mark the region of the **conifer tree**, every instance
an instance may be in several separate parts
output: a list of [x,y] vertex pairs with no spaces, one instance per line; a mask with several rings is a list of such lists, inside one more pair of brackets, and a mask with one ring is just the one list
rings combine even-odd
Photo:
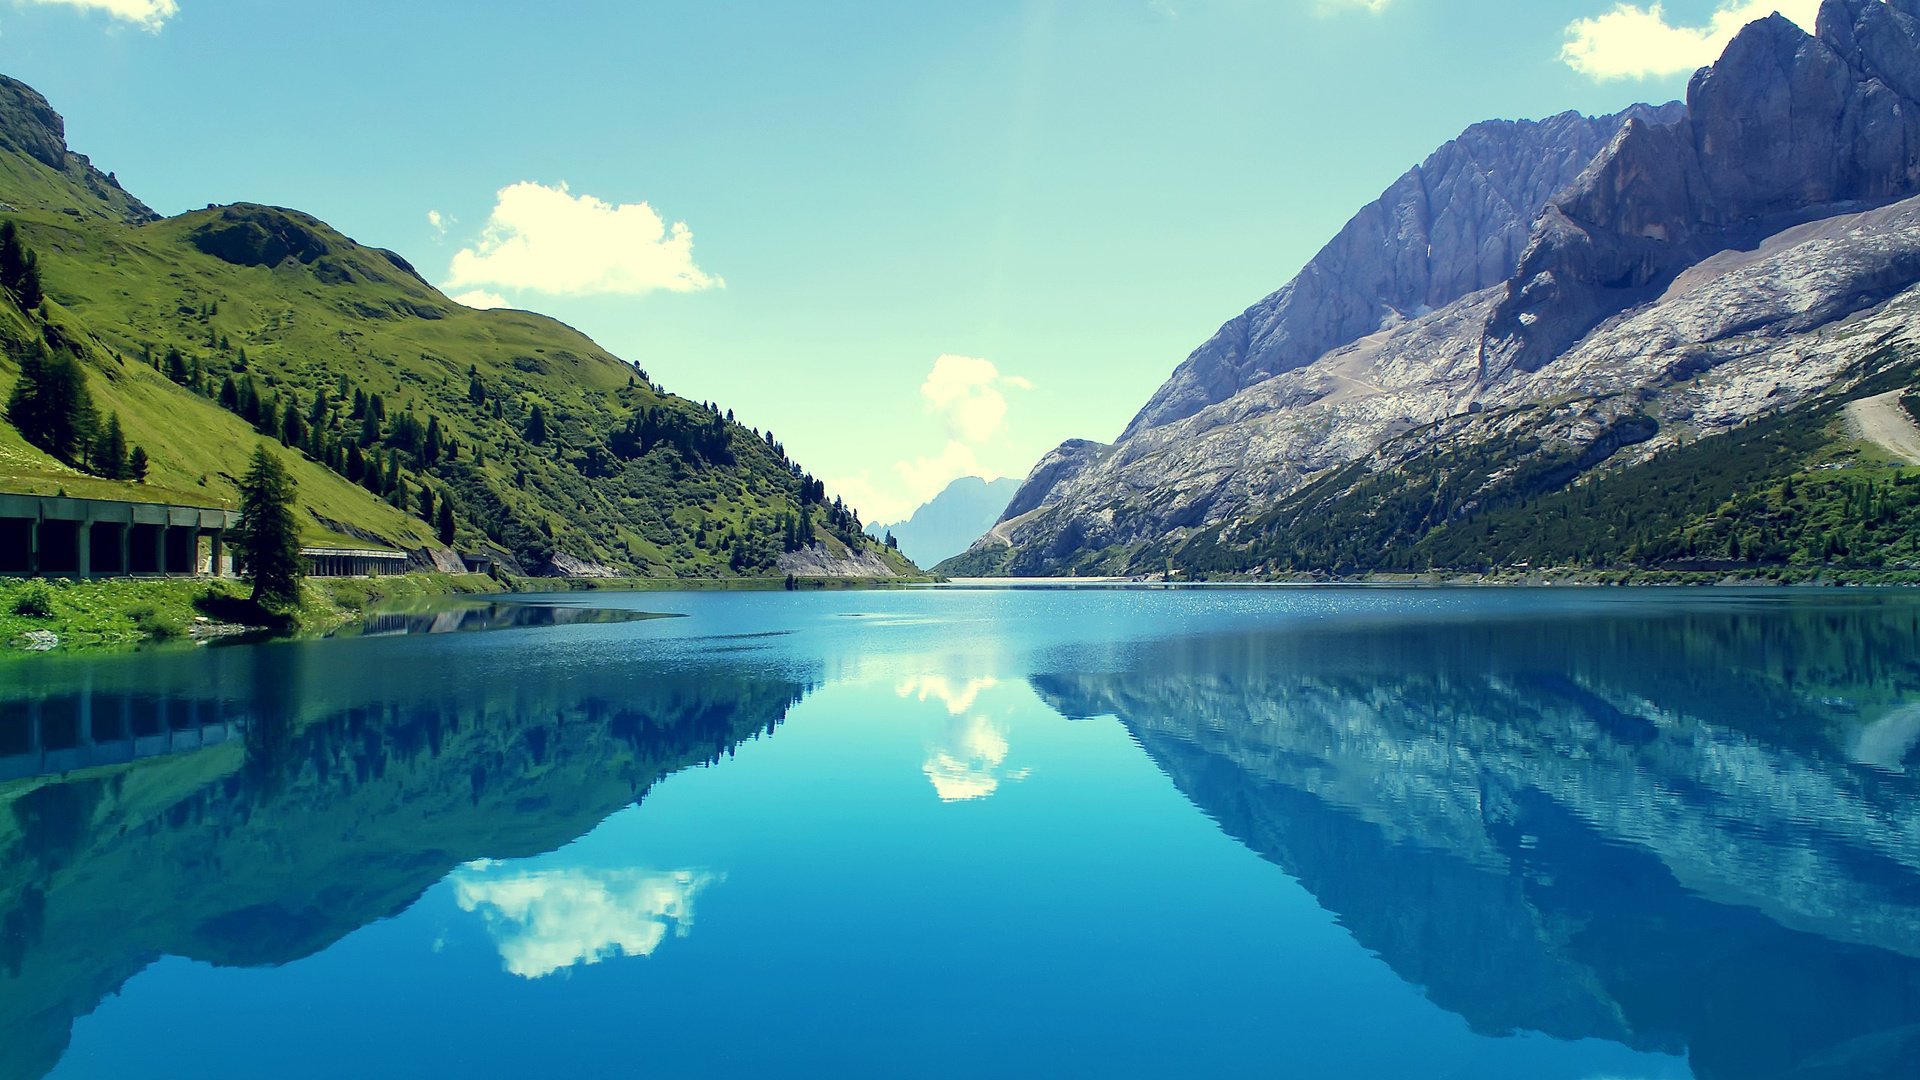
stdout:
[[127,478],[127,446],[120,418],[116,413],[110,415],[108,423],[96,435],[90,453],[90,471],[103,478],[117,480]]
[[262,445],[256,447],[248,471],[240,482],[241,522],[235,534],[235,547],[245,566],[245,575],[253,583],[253,600],[266,606],[288,606],[297,601],[299,582],[303,575],[293,508],[296,483],[277,458]]
[[9,397],[6,415],[27,441],[68,464],[79,464],[82,454],[89,449],[95,421],[94,407],[79,365],[69,355],[51,353],[42,342],[34,344],[20,358],[21,373]]

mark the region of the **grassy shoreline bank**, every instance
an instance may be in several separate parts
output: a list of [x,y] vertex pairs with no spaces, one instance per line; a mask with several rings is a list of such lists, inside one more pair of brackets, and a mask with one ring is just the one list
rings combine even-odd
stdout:
[[[308,578],[302,583],[300,606],[280,619],[268,619],[248,603],[249,587],[238,579],[0,579],[0,655],[40,652],[112,651],[168,641],[201,641],[240,633],[266,632],[293,637],[321,636],[384,608],[425,600],[466,595],[598,591],[779,591],[790,587],[785,577],[704,579],[618,578],[495,578],[483,575],[412,574],[361,578]],[[880,588],[927,582],[933,578],[869,579],[796,578],[791,587],[802,590]]]

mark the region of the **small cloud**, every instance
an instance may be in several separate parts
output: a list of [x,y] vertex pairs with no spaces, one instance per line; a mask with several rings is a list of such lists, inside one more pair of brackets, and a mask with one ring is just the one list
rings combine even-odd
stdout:
[[980,463],[977,450],[1002,430],[1008,408],[1004,390],[1032,390],[1033,382],[1021,376],[1003,375],[994,363],[981,358],[948,354],[938,357],[919,389],[925,411],[938,417],[946,429],[947,442],[939,451],[895,461],[891,477],[876,479],[870,471],[828,480],[829,487],[858,509],[868,521],[900,522],[960,477],[977,476],[992,482],[1002,474]]
[[44,6],[60,6],[104,14],[113,19],[134,24],[150,32],[158,32],[168,20],[178,14],[178,3],[174,0],[19,0],[19,2]]
[[693,259],[693,233],[684,222],[667,223],[648,203],[613,204],[589,195],[573,195],[565,183],[553,186],[523,181],[501,189],[479,242],[454,254],[447,284],[450,289],[489,286],[559,295],[639,295],[655,291],[688,292],[724,287],[723,280],[700,269]]
[[1568,25],[1560,59],[1575,70],[1596,80],[1657,78],[1688,73],[1714,62],[1730,42],[1746,25],[1778,12],[1804,28],[1813,28],[1821,0],[1725,0],[1703,25],[1677,25],[1669,21],[1663,3],[1655,2],[1644,6],[1622,1],[1603,14],[1577,20]]
[[1023,377],[1002,375],[994,364],[985,359],[949,354],[938,357],[919,390],[929,410],[942,416],[953,440],[978,444],[990,438],[1004,422],[1007,406],[1002,389],[1032,389],[1032,383]]
[[574,966],[595,964],[608,958],[652,955],[670,931],[684,938],[692,929],[694,900],[700,892],[723,876],[695,870],[668,871],[576,869],[494,873],[500,864],[479,867],[471,864],[453,877],[456,901],[461,910],[480,913],[509,973],[528,979],[540,978]]
[[449,297],[455,302],[471,308],[482,310],[512,307],[511,303],[501,294],[485,290],[472,290]]
[[438,236],[445,237],[450,224],[454,223],[454,219],[449,216],[443,215],[440,211],[430,209],[427,213],[427,220]]
[[1392,0],[1317,0],[1317,5],[1322,14],[1346,10],[1364,10],[1370,13],[1378,14],[1388,7]]

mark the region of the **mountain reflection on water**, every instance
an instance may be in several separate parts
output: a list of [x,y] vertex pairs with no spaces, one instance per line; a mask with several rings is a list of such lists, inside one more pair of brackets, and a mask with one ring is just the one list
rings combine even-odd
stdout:
[[373,637],[477,632],[497,630],[619,623],[671,617],[665,614],[577,605],[505,601],[489,602],[463,601],[432,604],[418,611],[392,611],[375,614],[335,635],[346,637]]
[[1810,614],[1691,615],[1666,619],[1459,623],[1192,638],[1139,649],[1123,672],[1034,676],[1039,694],[1067,718],[1118,717],[1181,791],[1228,833],[1293,876],[1399,974],[1487,1035],[1529,1030],[1685,1055],[1698,1076],[1711,1078],[1912,1076],[1920,1062],[1920,786],[1906,769],[1919,764],[1920,641],[1912,608],[1845,607]]
[[[1121,821],[1149,852],[1177,815],[1266,879],[1280,879],[1193,814],[1293,878],[1397,979],[1489,1041],[1526,1032],[1668,1056],[1702,1079],[1913,1076],[1920,1065],[1920,602],[1898,595],[1717,599],[1331,592],[1278,597],[1115,593],[628,598],[694,616],[638,627],[521,627],[518,632],[209,649],[0,667],[0,1069],[0,1078],[40,1077],[58,1065],[76,1024],[163,956],[257,970],[329,952],[358,928],[410,911],[435,886],[487,942],[497,978],[472,994],[587,994],[585,975],[676,948],[711,907],[800,922],[809,909],[767,878],[781,864],[807,882],[870,836],[955,822],[967,865],[872,870],[919,905],[888,908],[927,949],[928,983],[961,978],[973,953],[930,932],[964,914],[953,891],[1020,831],[1059,828],[1059,793],[1162,817]],[[797,803],[760,864],[737,836],[728,850],[750,870],[622,847],[614,863],[531,859],[573,843],[679,770],[715,762],[775,729],[753,757],[713,771],[708,798],[749,803],[764,785],[820,794],[833,844]],[[1035,735],[1103,727],[1161,802],[1129,803],[1074,786],[1073,760]],[[1070,969],[1094,940],[1037,897],[1084,896],[1033,882],[1031,947],[1060,950],[1042,961]],[[912,997],[913,955],[861,960],[857,942],[822,940],[850,982]],[[949,1018],[965,1030],[995,1027],[996,983],[953,986],[971,1012]],[[896,709],[924,719],[899,762],[870,746]],[[1308,1075],[1366,1075],[1275,1048]],[[1159,1035],[1205,1024],[1169,1000]],[[768,967],[769,992],[800,999],[811,985],[782,986]],[[868,719],[836,732],[835,713]],[[1187,880],[1196,896],[1227,884]]]
[[[810,689],[808,681],[736,670],[596,668],[589,679],[554,664],[518,668],[510,683],[467,677],[456,656],[423,668],[418,657],[362,652],[345,679],[336,654],[320,648],[266,646],[152,654],[111,665],[38,673],[0,691],[0,727],[19,733],[30,702],[38,719],[56,712],[79,742],[120,737],[129,717],[146,718],[147,739],[201,738],[193,726],[215,717],[242,735],[194,753],[157,757],[126,767],[0,784],[0,1033],[0,1077],[40,1077],[59,1060],[72,1023],[162,954],[228,966],[278,965],[316,953],[373,920],[398,913],[463,863],[543,853],[572,840],[676,770],[715,761],[740,742],[769,733]],[[476,901],[502,910],[498,883],[489,894],[483,865],[468,869]]]

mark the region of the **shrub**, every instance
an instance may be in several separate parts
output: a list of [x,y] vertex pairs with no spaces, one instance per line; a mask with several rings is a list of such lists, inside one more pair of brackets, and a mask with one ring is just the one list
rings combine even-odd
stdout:
[[13,613],[20,616],[39,618],[50,618],[53,614],[53,599],[51,590],[44,584],[36,582],[27,586],[13,602]]

